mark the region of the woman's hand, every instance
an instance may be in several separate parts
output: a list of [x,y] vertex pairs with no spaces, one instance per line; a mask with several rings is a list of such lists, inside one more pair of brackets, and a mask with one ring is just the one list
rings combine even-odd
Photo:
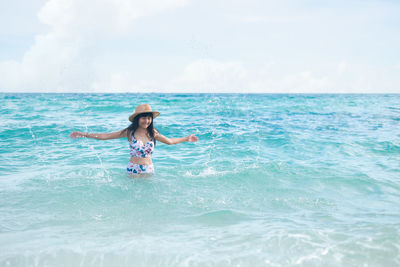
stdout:
[[188,138],[188,142],[194,142],[198,141],[198,137],[196,137],[196,136],[192,134],[193,135],[189,135]]
[[83,132],[75,131],[77,132],[72,132],[70,135],[70,137],[74,139],[76,138],[85,137],[86,135],[86,133],[81,133]]

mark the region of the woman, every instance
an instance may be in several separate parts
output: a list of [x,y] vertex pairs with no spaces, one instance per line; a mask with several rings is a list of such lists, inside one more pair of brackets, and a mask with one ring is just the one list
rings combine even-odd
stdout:
[[92,138],[100,140],[106,140],[126,137],[130,144],[130,153],[131,157],[127,167],[127,174],[132,177],[150,175],[154,173],[154,167],[151,159],[151,155],[153,152],[156,144],[156,140],[169,145],[185,142],[195,142],[199,139],[194,135],[178,138],[169,138],[159,133],[153,126],[153,119],[160,115],[160,112],[152,111],[150,105],[146,104],[141,105],[137,106],[133,114],[129,116],[129,120],[132,122],[131,125],[121,131],[109,133],[90,133],[74,132],[70,134],[70,138],[76,138],[83,137]]

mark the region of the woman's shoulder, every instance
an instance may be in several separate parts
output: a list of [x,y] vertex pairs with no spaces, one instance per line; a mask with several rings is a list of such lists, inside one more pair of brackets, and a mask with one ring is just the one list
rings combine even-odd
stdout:
[[121,132],[123,132],[123,136],[127,138],[130,143],[132,141],[132,137],[134,137],[134,132],[132,130],[128,129],[125,129]]

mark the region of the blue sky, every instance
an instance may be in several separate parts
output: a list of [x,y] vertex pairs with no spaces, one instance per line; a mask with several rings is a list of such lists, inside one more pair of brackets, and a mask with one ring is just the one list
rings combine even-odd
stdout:
[[232,92],[279,93],[400,93],[400,1],[303,1],[233,0],[229,1],[163,0],[85,0],[17,0],[0,2],[0,91],[7,92]]

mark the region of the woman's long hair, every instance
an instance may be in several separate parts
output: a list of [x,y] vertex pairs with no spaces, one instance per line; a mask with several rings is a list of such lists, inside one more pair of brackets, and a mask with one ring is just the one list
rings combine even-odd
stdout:
[[153,113],[149,112],[151,113],[143,113],[136,116],[134,117],[132,124],[123,130],[126,132],[128,140],[131,142],[131,137],[137,129],[140,126],[138,125],[140,117],[148,117],[148,116],[152,118],[152,120],[150,124],[147,128],[148,136],[149,134],[150,138],[154,141],[154,146],[156,145],[156,141],[154,137],[154,129],[155,131],[153,124]]

